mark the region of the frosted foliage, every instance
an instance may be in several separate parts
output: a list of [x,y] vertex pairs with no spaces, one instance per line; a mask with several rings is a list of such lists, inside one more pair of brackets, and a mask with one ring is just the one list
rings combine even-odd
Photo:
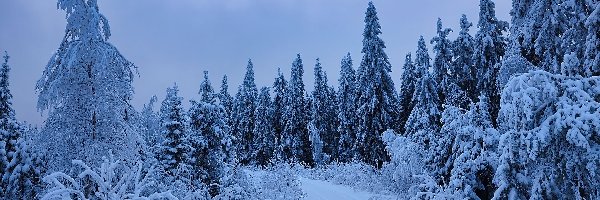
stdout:
[[154,184],[150,179],[149,173],[153,173],[151,171],[143,170],[140,163],[134,168],[130,168],[116,161],[111,155],[110,159],[103,157],[103,161],[97,169],[93,169],[80,160],[73,160],[72,163],[82,169],[76,177],[72,177],[62,172],[54,172],[42,178],[49,186],[46,194],[43,195],[42,200],[63,199],[69,199],[73,198],[82,199],[93,199],[112,200],[125,199],[155,200],[163,199],[174,200],[178,199],[169,192],[159,192],[147,191]]
[[143,140],[132,128],[130,119],[134,112],[129,103],[133,93],[132,81],[134,76],[135,66],[119,53],[115,47],[99,36],[101,32],[107,38],[108,27],[106,22],[101,30],[94,22],[106,21],[99,13],[95,0],[60,0],[58,6],[67,12],[67,25],[66,38],[61,44],[56,53],[52,56],[36,86],[38,94],[38,109],[42,111],[49,110],[49,116],[41,132],[42,136],[38,142],[42,149],[47,150],[47,155],[50,160],[50,168],[59,168],[69,165],[71,159],[85,159],[89,164],[100,160],[101,155],[106,155],[111,148],[117,157],[132,161],[137,160],[142,149]]
[[600,170],[599,166],[600,150],[600,105],[598,101],[600,97],[600,81],[599,77],[585,78],[575,78],[558,75],[553,75],[546,72],[537,71],[522,75],[510,81],[503,93],[501,114],[500,118],[506,122],[500,144],[502,150],[501,160],[495,180],[499,188],[496,192],[496,197],[501,198],[518,194],[518,190],[526,190],[533,199],[544,198],[575,199],[590,199],[598,194],[600,186]]

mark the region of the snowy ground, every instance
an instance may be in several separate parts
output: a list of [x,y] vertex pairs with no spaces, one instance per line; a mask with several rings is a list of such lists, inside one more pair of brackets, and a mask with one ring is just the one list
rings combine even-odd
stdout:
[[395,199],[392,197],[373,194],[368,192],[360,191],[355,190],[347,186],[339,185],[324,181],[318,180],[314,180],[306,178],[300,178],[301,186],[306,195],[305,199],[312,200],[336,200],[338,199],[353,200],[386,199]]
[[[376,194],[368,192],[356,190],[349,186],[342,185],[336,184],[330,182],[301,177],[299,175],[300,188],[301,188],[306,200],[337,200],[341,199],[348,200],[387,200],[398,199],[391,196],[381,195]],[[255,183],[259,182],[261,177],[265,175],[265,173],[272,173],[272,172],[260,170],[245,170],[250,179]]]

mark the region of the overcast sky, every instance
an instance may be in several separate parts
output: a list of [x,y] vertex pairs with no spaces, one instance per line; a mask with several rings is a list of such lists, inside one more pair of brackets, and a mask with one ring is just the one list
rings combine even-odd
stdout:
[[[257,86],[271,86],[279,66],[288,77],[291,64],[297,53],[303,57],[305,72],[304,81],[308,91],[312,91],[314,61],[318,56],[329,77],[329,83],[337,85],[341,58],[348,52],[352,54],[355,69],[360,62],[364,14],[367,7],[368,0],[177,0],[173,1],[157,0],[99,0],[100,11],[109,19],[112,35],[109,41],[118,48],[123,55],[139,67],[139,78],[134,80],[135,93],[132,105],[139,109],[155,94],[162,101],[166,88],[177,82],[186,103],[196,97],[203,70],[208,70],[214,87],[218,88],[224,74],[228,74],[230,91],[233,96],[242,80],[248,58],[254,62]],[[61,42],[66,24],[64,11],[56,9],[56,0],[1,0],[0,5],[0,50],[7,51],[11,57],[9,63],[12,68],[10,80],[14,106],[18,120],[40,125],[45,118],[36,110],[37,98],[35,85],[49,59]],[[460,14],[466,14],[471,22],[477,25],[479,0],[375,0],[375,4],[382,28],[382,37],[387,46],[386,50],[393,68],[392,76],[396,85],[399,86],[401,69],[406,53],[415,51],[418,38],[422,34],[428,42],[435,34],[437,17],[442,18],[445,27],[454,29],[451,38],[457,37]],[[499,19],[509,21],[510,0],[496,0],[496,11]],[[476,28],[472,28],[472,34],[475,35]]]

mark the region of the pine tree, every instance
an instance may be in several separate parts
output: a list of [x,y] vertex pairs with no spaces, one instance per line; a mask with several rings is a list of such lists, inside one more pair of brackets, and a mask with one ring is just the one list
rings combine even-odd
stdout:
[[290,161],[303,163],[310,166],[314,165],[308,131],[307,127],[309,118],[307,110],[307,101],[305,96],[304,84],[302,80],[303,72],[303,66],[300,54],[298,54],[297,57],[292,64],[291,74],[287,89],[286,104],[283,118],[284,124],[284,129],[282,133],[284,159]]
[[277,148],[277,154],[276,156],[278,160],[282,159],[287,157],[283,154],[284,140],[285,139],[282,134],[284,129],[285,123],[284,118],[284,114],[286,103],[285,105],[287,90],[287,82],[284,76],[278,67],[278,73],[273,84],[274,93],[273,102],[273,117],[272,121],[275,147]]
[[270,96],[268,87],[262,87],[259,95],[257,105],[254,116],[255,116],[255,126],[253,132],[254,132],[253,157],[255,157],[255,163],[260,166],[266,166],[271,164],[271,159],[273,159],[275,151],[275,138],[273,132],[273,107]]
[[191,146],[188,141],[185,120],[186,116],[182,104],[182,97],[178,96],[179,89],[176,84],[172,87],[166,89],[166,98],[162,102],[160,110],[160,129],[162,136],[162,142],[156,149],[156,155],[162,169],[167,174],[171,176],[176,176],[176,170],[186,163],[186,159],[190,156]]
[[381,138],[384,131],[398,128],[397,117],[399,114],[398,103],[393,82],[389,74],[391,71],[391,66],[384,50],[385,46],[384,42],[379,36],[381,32],[376,10],[372,2],[370,2],[366,13],[362,53],[364,54],[358,72],[358,94],[359,100],[357,114],[359,117],[357,135],[359,145],[358,149],[361,159],[366,163],[379,167],[385,162],[390,160]]
[[245,77],[241,86],[240,86],[236,95],[233,122],[233,134],[236,138],[237,152],[240,163],[245,165],[250,163],[254,159],[251,154],[254,150],[252,149],[254,124],[255,117],[254,112],[256,108],[256,101],[258,93],[257,88],[255,84],[254,77],[253,65],[251,60],[248,60]]
[[442,103],[446,102],[446,95],[449,91],[446,90],[450,84],[455,83],[456,80],[448,76],[451,63],[452,59],[452,54],[451,43],[447,36],[453,30],[449,28],[443,28],[442,20],[438,17],[437,26],[437,35],[429,43],[434,44],[433,49],[435,54],[433,66],[433,72],[434,80],[440,85],[439,96]]
[[478,93],[482,93],[489,98],[490,113],[494,126],[496,126],[496,120],[499,108],[500,96],[496,86],[499,67],[500,59],[504,56],[506,45],[506,38],[502,35],[508,27],[508,23],[506,22],[497,20],[495,13],[495,4],[490,0],[480,0],[480,9],[478,27],[479,29],[475,37],[475,46],[474,50],[473,63],[478,70],[476,77],[478,81],[477,83]]
[[338,158],[338,162],[349,162],[355,157],[356,151],[356,141],[357,121],[358,121],[356,113],[357,107],[356,84],[356,77],[355,72],[352,66],[352,59],[349,52],[341,61],[341,66],[337,98],[339,112],[337,116],[339,121],[339,125],[337,129],[340,135],[338,150],[339,153]]
[[229,135],[229,127],[225,124],[224,108],[218,104],[216,95],[208,77],[208,72],[204,70],[204,79],[200,86],[199,92],[201,99],[198,101],[191,100],[191,107],[189,112],[190,118],[190,136],[188,136],[193,150],[190,155],[192,160],[193,173],[197,173],[193,177],[202,181],[205,185],[209,186],[209,192],[213,197],[219,193],[218,187],[220,179],[224,176],[224,164],[226,163],[228,152],[232,151],[231,137]]
[[138,160],[143,147],[143,141],[137,132],[132,128],[131,116],[135,113],[129,102],[133,93],[132,81],[134,77],[135,66],[130,62],[112,45],[108,41],[110,34],[109,22],[99,11],[98,6],[95,0],[83,0],[79,1],[65,0],[58,0],[58,8],[66,11],[67,24],[64,38],[57,52],[52,56],[36,86],[38,93],[38,108],[42,111],[48,110],[49,114],[38,142],[41,148],[47,150],[48,160],[50,168],[55,170],[70,166],[71,160],[76,159],[82,159],[88,163],[96,163],[111,150],[118,158],[133,162]]

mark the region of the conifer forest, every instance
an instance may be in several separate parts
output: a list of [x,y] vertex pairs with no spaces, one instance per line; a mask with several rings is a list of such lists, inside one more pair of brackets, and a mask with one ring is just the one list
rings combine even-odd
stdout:
[[[403,55],[387,55],[375,2],[365,2],[364,21],[356,21],[356,26],[364,26],[360,55],[343,52],[338,66],[339,80],[329,79],[319,59],[307,61],[301,54],[293,55],[289,67],[280,67],[270,84],[257,84],[253,61],[248,59],[241,85],[229,86],[228,76],[214,77],[207,70],[198,77],[197,93],[193,99],[184,99],[177,84],[162,89],[165,99],[153,97],[140,110],[131,105],[134,79],[138,77],[138,66],[120,53],[117,43],[111,43],[111,28],[96,0],[57,0],[57,12],[65,14],[64,38],[55,38],[60,44],[48,61],[36,84],[37,109],[48,116],[38,128],[16,118],[10,89],[12,61],[9,49],[3,52],[0,70],[0,199],[160,200],[301,199],[428,199],[519,200],[557,199],[589,200],[600,199],[600,0],[512,0],[509,22],[497,19],[494,0],[479,0],[479,15],[446,20],[459,20],[459,27],[446,27],[439,18],[431,27],[438,30],[433,38],[415,38],[413,52]],[[392,66],[388,56],[403,60],[403,66]],[[390,76],[392,69],[402,69],[401,77]],[[314,74],[314,81],[303,78],[305,72]]]

